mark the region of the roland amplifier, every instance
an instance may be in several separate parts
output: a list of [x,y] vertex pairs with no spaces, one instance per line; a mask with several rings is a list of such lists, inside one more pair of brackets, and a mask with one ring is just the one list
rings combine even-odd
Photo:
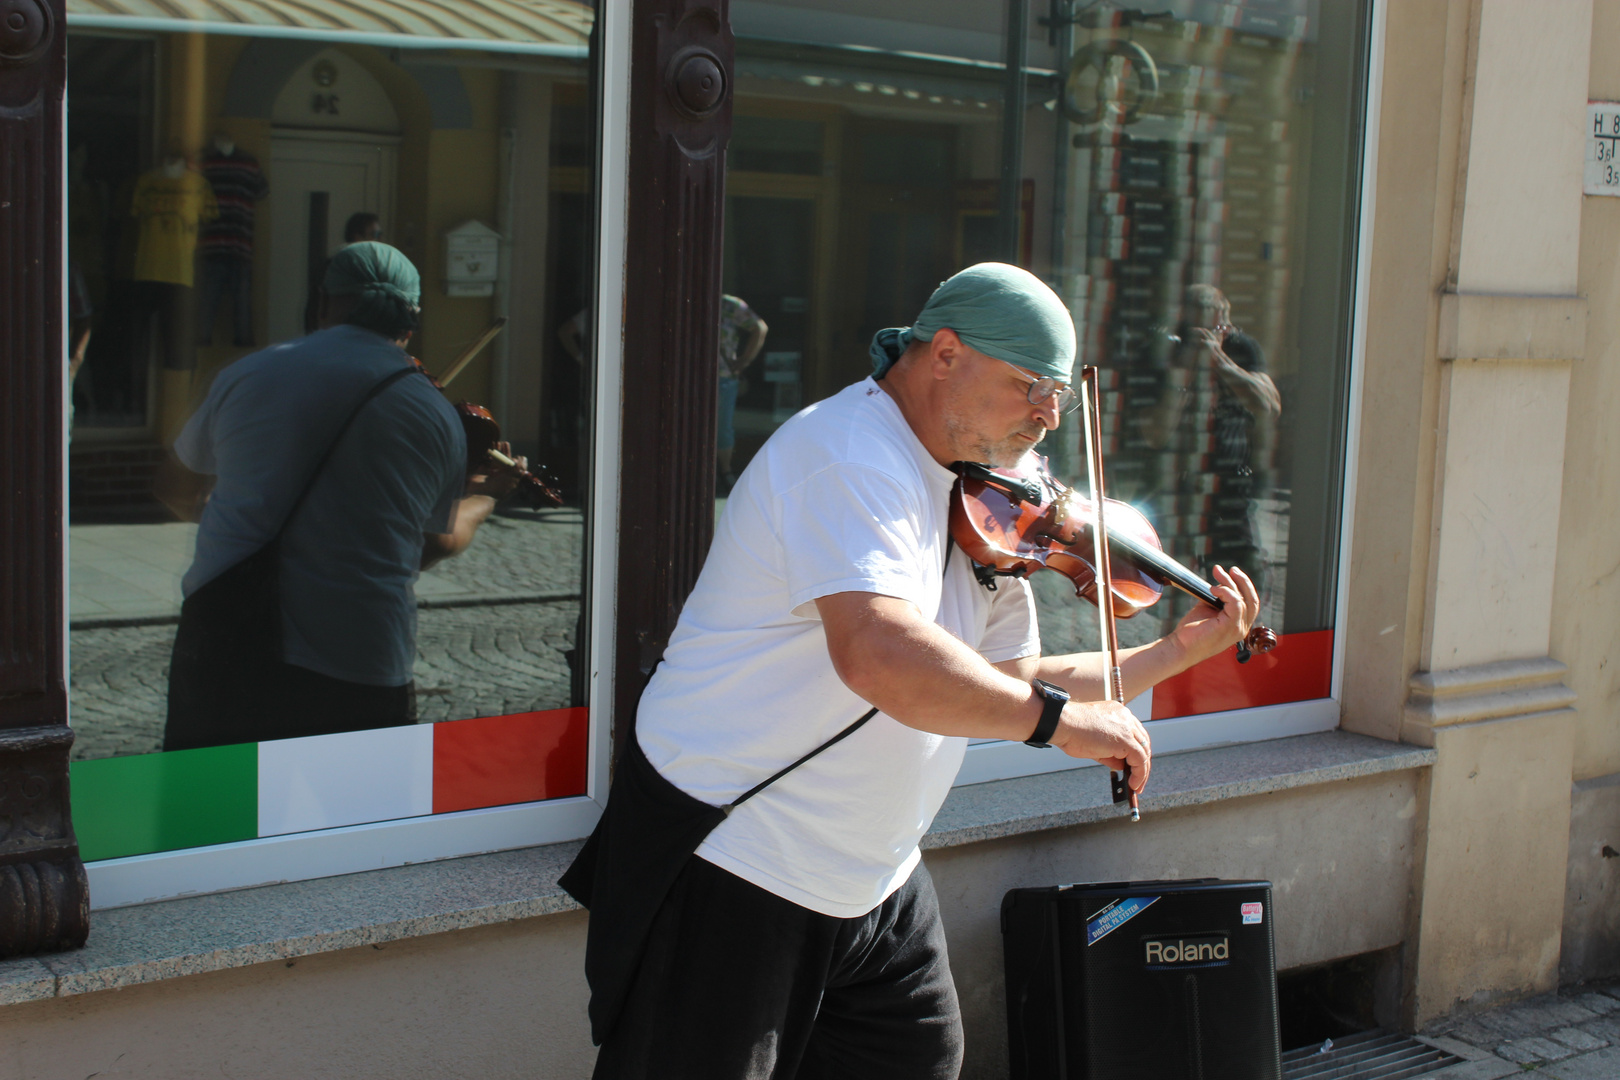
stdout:
[[1199,879],[1089,884],[1011,890],[1002,906],[1011,1080],[1114,1080],[1130,1077],[1157,1080],[1281,1080],[1270,882]]

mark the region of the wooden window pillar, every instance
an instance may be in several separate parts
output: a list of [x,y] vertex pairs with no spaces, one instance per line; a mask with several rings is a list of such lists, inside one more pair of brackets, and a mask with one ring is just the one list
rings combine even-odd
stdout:
[[713,533],[719,317],[725,154],[731,126],[734,49],[726,0],[635,0],[632,31],[624,361],[623,435],[614,716],[616,745],[622,742],[651,669],[661,657],[682,606],[701,569]]
[[63,440],[65,373],[62,240],[64,107],[66,40],[63,0],[0,0],[0,957],[78,947],[88,936],[88,888],[70,817],[67,755],[74,737],[67,725],[63,583]]

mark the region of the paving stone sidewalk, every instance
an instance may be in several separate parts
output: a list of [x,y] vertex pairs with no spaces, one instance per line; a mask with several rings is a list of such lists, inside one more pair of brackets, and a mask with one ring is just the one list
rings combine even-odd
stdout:
[[1437,1023],[1421,1033],[1425,1038],[1456,1041],[1490,1054],[1501,1064],[1478,1076],[1510,1076],[1529,1073],[1552,1080],[1620,1080],[1620,981],[1590,984]]

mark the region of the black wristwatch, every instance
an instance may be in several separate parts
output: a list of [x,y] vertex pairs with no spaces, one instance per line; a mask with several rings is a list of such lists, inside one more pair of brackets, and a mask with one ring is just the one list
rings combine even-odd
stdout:
[[1033,679],[1032,684],[1043,699],[1043,710],[1039,721],[1030,738],[1026,741],[1026,745],[1038,748],[1047,748],[1051,745],[1049,740],[1057,729],[1063,709],[1070,699],[1069,693],[1062,688],[1040,679]]

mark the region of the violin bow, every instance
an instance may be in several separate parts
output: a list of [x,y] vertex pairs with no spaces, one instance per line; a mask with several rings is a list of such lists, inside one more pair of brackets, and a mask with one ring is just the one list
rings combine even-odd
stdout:
[[[1111,567],[1105,517],[1105,487],[1102,465],[1102,439],[1098,367],[1086,365],[1081,370],[1081,399],[1087,461],[1094,515],[1093,549],[1097,574],[1096,592],[1101,636],[1107,655],[1107,667],[1105,675],[1106,699],[1124,706],[1125,698],[1116,623],[1111,590]],[[1110,772],[1111,793],[1115,803],[1129,800],[1131,822],[1140,822],[1139,795],[1129,787],[1130,767],[1127,762],[1120,773]]]
[[475,341],[455,357],[443,375],[438,378],[441,389],[446,386],[471,362],[486,345],[496,337],[509,321],[507,317],[503,316],[497,318]]

